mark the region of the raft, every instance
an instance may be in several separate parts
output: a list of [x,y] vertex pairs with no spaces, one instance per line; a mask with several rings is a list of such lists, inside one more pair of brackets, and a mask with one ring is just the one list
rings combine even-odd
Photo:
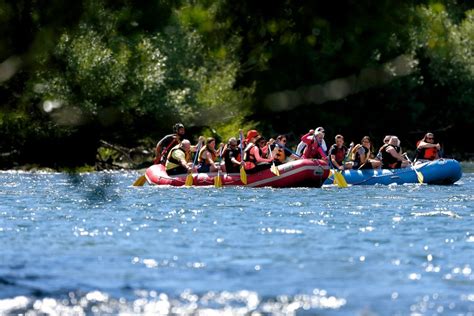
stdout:
[[[396,169],[380,169],[376,170],[372,169],[360,170],[345,170],[341,172],[348,184],[357,185],[371,185],[380,184],[384,185],[412,183],[420,183],[415,170],[422,174],[424,184],[450,185],[459,180],[462,176],[462,171],[460,163],[453,159],[441,159],[418,164],[413,167],[411,166],[406,168]],[[334,180],[332,170],[330,175],[324,184],[333,184]]]
[[[302,159],[293,161],[277,166],[280,174],[278,177],[268,169],[252,174],[247,174],[247,183],[245,186],[241,181],[239,173],[220,173],[223,186],[269,187],[280,188],[303,187],[321,187],[329,175],[329,168],[326,162],[322,160]],[[146,171],[145,176],[148,183],[152,185],[167,186],[184,186],[187,174],[169,176],[166,172],[165,167],[161,164],[151,165]],[[193,186],[210,186],[214,185],[214,178],[218,173],[193,173]]]

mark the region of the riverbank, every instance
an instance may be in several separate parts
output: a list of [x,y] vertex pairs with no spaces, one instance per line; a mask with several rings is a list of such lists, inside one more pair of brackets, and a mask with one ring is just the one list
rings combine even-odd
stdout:
[[474,161],[470,160],[472,161],[462,161],[461,164],[463,172],[464,173],[474,173]]

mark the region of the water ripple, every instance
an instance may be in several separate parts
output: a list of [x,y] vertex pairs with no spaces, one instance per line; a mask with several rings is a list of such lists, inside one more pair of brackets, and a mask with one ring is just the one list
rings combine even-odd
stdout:
[[104,172],[79,174],[11,172],[0,172],[0,314],[42,315],[47,314],[175,314],[179,315],[242,314],[249,315],[326,314],[338,313],[351,315],[474,314],[474,278],[472,256],[474,249],[474,174],[467,174],[457,186],[410,185],[353,187],[341,189],[334,186],[318,189],[182,188],[145,186],[137,189],[131,185],[138,173]]
[[100,291],[94,291],[83,294],[71,292],[65,297],[61,299],[48,298],[32,299],[22,296],[0,300],[0,314],[56,315],[67,314],[81,315],[94,314],[136,314],[159,315],[218,315],[222,314],[235,315],[263,314],[284,315],[294,315],[301,310],[305,311],[331,309],[338,309],[346,304],[345,299],[329,296],[325,290],[314,289],[311,294],[281,295],[274,298],[262,299],[256,292],[245,290],[234,292],[225,291],[221,292],[209,292],[199,295],[187,290],[175,297],[154,291],[136,290],[137,298],[132,300],[124,298],[115,299]]

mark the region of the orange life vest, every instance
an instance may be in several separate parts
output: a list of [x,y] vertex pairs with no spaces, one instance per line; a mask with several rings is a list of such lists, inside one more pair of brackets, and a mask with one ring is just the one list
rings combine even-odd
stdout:
[[[429,147],[431,148],[427,148],[417,149],[417,157],[418,159],[435,160],[438,156],[438,149],[435,147]],[[420,141],[417,142],[417,148],[420,142]]]
[[285,151],[280,146],[276,145],[272,151],[272,155],[275,161],[280,161],[278,162],[284,163],[286,159]]

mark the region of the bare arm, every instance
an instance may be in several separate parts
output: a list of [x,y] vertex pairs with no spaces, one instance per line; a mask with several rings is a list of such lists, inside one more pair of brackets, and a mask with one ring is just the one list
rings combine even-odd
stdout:
[[330,155],[331,162],[335,168],[336,167],[337,169],[341,169],[341,166],[337,163],[336,158],[337,157],[333,154]]
[[205,155],[206,155],[205,159],[207,163],[211,165],[212,166],[217,169],[219,166],[215,164],[215,162],[213,161],[211,153],[208,151],[206,151]]
[[418,149],[431,148],[436,147],[439,151],[440,149],[441,148],[439,143],[435,144],[429,143],[422,141],[421,140],[417,148]]
[[401,155],[400,154],[400,153],[396,151],[394,147],[390,146],[388,146],[387,151],[389,153],[395,158],[399,161],[406,161],[406,159]]
[[261,157],[258,149],[257,146],[255,146],[250,150],[252,150],[257,163],[262,162],[272,162],[273,160],[269,158],[268,159]]

